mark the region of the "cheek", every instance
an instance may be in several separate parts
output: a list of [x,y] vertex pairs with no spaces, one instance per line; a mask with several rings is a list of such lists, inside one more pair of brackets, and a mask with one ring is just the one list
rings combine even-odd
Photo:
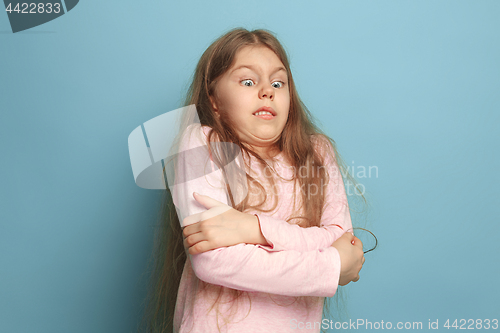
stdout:
[[223,105],[227,108],[230,109],[237,107],[240,105],[245,104],[244,102],[246,98],[243,94],[239,93],[239,91],[237,90],[226,91],[228,90],[224,91],[223,97],[221,103]]
[[284,103],[288,103],[289,105],[290,99],[290,94],[288,90],[282,91],[284,90],[279,91],[281,92],[281,97]]
[[286,117],[285,124],[286,122],[287,121],[290,114],[290,100],[287,100],[284,104],[284,110],[286,110]]
[[289,111],[290,105],[290,100],[289,95],[288,95],[284,97],[283,106],[283,108],[287,111]]

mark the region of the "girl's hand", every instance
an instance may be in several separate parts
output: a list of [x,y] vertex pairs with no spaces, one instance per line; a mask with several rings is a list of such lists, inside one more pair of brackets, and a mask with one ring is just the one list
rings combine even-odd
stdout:
[[341,270],[339,282],[339,285],[343,286],[346,285],[352,281],[355,282],[359,280],[359,273],[365,261],[363,250],[362,243],[359,239],[348,232],[344,234],[331,245],[338,249],[341,261]]
[[184,224],[188,224],[183,230],[183,235],[185,238],[183,243],[185,248],[189,249],[189,253],[193,255],[222,247],[231,246],[248,241],[249,229],[250,225],[255,226],[256,221],[258,226],[258,220],[256,216],[240,212],[227,205],[209,197],[195,192],[193,195],[196,201],[208,209],[208,210],[200,213],[191,215],[185,218]]

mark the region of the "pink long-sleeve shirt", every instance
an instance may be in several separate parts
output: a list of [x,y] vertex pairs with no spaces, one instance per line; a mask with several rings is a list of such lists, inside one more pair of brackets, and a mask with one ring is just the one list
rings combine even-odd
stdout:
[[[189,255],[185,263],[177,296],[174,320],[174,332],[180,333],[195,332],[213,333],[220,332],[238,333],[257,332],[320,332],[324,298],[333,296],[337,290],[341,265],[339,253],[331,244],[352,226],[344,185],[330,144],[313,136],[312,138],[316,151],[325,157],[325,165],[330,180],[325,188],[325,204],[320,227],[303,228],[286,220],[296,214],[301,201],[300,187],[296,186],[296,203],[293,202],[293,192],[292,169],[281,154],[275,157],[274,168],[285,180],[277,178],[274,190],[279,196],[278,206],[270,213],[249,212],[258,215],[262,234],[271,246],[247,244],[241,243],[234,246],[220,248],[195,255]],[[195,201],[192,195],[194,191],[228,204],[224,189],[213,184],[222,178],[219,170],[206,177],[201,177],[171,187],[173,198],[180,216],[184,217],[207,210]],[[181,151],[204,145],[210,128],[196,124],[191,125],[181,144]],[[246,158],[246,172],[257,177],[262,174]],[[237,301],[231,302],[233,298],[228,292],[229,288],[244,291]],[[221,287],[223,292],[218,307],[218,316],[213,305]],[[272,200],[268,200],[266,208],[272,207]],[[189,162],[183,167],[189,167]]]

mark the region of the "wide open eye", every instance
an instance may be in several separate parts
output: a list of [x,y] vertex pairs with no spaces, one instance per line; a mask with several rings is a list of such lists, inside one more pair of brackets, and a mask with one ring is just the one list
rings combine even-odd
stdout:
[[282,88],[285,84],[283,81],[277,81],[273,82],[273,85],[275,83],[279,83],[280,85],[277,87],[275,85],[275,88]]
[[243,82],[247,81],[252,82],[252,84],[251,85],[243,84],[246,86],[253,86],[253,81],[252,79],[246,79],[239,82]]

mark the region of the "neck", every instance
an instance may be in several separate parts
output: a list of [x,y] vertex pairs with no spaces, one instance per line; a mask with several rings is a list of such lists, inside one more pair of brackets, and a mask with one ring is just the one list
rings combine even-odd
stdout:
[[275,147],[268,147],[250,146],[249,144],[249,148],[259,155],[261,158],[266,159],[271,159],[280,153],[279,149],[278,149]]

